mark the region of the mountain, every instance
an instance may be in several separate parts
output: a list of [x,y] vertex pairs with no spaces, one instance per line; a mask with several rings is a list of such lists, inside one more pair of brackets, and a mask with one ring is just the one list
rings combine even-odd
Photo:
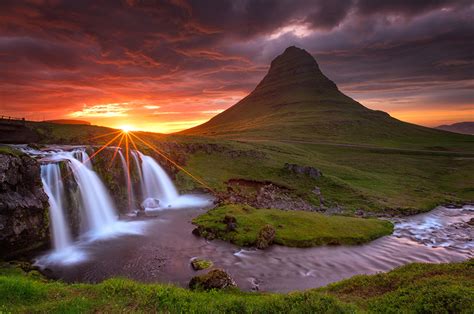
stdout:
[[[322,73],[315,59],[305,50],[292,46],[274,59],[267,74],[252,92],[233,106],[203,124],[181,132],[179,134],[207,136],[235,139],[267,139],[313,141],[328,141],[344,143],[379,144],[387,146],[400,146],[400,142],[406,142],[409,146],[418,147],[433,145],[437,146],[466,140],[458,137],[453,137],[444,132],[400,121],[381,111],[369,109],[342,93],[334,83]],[[440,142],[439,137],[443,138]]]
[[91,125],[91,123],[87,121],[82,120],[66,119],[59,119],[55,120],[48,120],[43,122],[58,124],[72,124],[87,125]]
[[464,134],[474,135],[474,122],[458,122],[460,123],[456,123],[449,125],[441,125],[435,128],[438,129],[457,133]]

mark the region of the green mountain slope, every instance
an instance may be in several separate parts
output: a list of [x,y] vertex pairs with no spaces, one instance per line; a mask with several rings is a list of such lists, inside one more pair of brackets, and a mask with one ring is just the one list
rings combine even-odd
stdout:
[[321,141],[378,145],[396,147],[442,149],[456,148],[461,149],[467,144],[474,146],[474,139],[461,135],[453,134],[400,121],[391,117],[387,113],[369,109],[339,91],[336,85],[323,74],[314,58],[305,50],[290,46],[280,55],[273,60],[267,74],[254,90],[246,97],[233,106],[202,125],[180,132],[180,134],[209,136],[233,139],[259,139]]

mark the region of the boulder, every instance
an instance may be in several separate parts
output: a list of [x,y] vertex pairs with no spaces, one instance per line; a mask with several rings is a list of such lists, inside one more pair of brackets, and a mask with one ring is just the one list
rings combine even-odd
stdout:
[[275,236],[276,231],[272,225],[265,225],[265,226],[261,228],[257,237],[256,243],[256,247],[259,249],[264,249],[268,247],[273,243]]
[[295,164],[285,163],[284,166],[284,170],[297,174],[305,175],[315,179],[320,177],[322,176],[322,172],[320,170],[313,167],[307,166],[302,166]]
[[221,269],[214,269],[204,275],[196,276],[191,279],[189,283],[189,288],[193,290],[200,289],[205,290],[220,289],[233,288],[237,286],[234,280],[228,273]]
[[160,202],[158,199],[154,198],[148,198],[144,200],[141,205],[142,205],[142,208],[147,209],[158,209],[160,204]]
[[235,217],[231,215],[225,215],[223,221],[227,226],[227,231],[235,231],[237,227],[237,222]]
[[213,266],[213,262],[209,260],[195,258],[191,260],[191,264],[192,268],[196,271],[205,269],[209,268]]

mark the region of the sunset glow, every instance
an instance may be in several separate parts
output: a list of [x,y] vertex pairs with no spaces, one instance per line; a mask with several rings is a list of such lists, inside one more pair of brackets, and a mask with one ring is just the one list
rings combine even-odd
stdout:
[[[472,35],[472,16],[474,7],[467,3],[409,4],[390,5],[382,3],[370,5],[355,0],[336,4],[316,1],[299,1],[283,10],[275,2],[264,6],[258,2],[247,3],[248,9],[224,0],[218,5],[198,5],[182,1],[153,6],[137,1],[110,2],[99,6],[87,1],[83,2],[6,1],[0,4],[0,56],[0,108],[0,114],[33,120],[74,119],[87,121],[93,124],[119,128],[123,125],[130,125],[136,130],[171,133],[201,124],[234,104],[247,95],[264,76],[272,59],[291,44],[308,50],[316,59],[324,73],[333,80],[344,93],[372,109],[383,110],[400,119],[429,126],[474,119],[472,110],[474,95],[472,84],[472,54],[468,43]],[[266,11],[265,17],[252,13]]]
[[134,127],[133,127],[129,125],[123,125],[119,127],[121,128],[120,129],[125,133],[127,133],[134,130]]

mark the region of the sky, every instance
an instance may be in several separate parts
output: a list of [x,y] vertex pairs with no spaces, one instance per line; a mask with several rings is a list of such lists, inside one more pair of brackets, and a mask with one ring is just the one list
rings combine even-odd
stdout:
[[333,0],[329,1],[287,0],[233,0],[200,1],[186,0],[155,1],[151,0],[104,1],[100,0],[1,0],[0,5],[0,114],[36,120],[63,119],[78,119],[113,127],[127,125],[133,129],[169,133],[200,124],[232,105],[252,91],[268,70],[271,60],[292,44],[305,49],[315,57],[323,72],[339,86],[340,90],[369,108],[383,110],[402,120],[428,126],[474,120],[474,1],[415,0],[384,1],[372,0]]

